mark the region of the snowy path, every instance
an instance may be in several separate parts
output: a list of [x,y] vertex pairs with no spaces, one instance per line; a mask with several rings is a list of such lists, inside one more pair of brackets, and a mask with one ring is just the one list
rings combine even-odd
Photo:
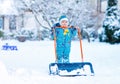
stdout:
[[[27,41],[23,43],[21,43],[17,41],[0,41],[0,67],[1,65],[0,72],[0,84],[44,84],[88,84],[120,84],[119,76],[120,74],[120,65],[119,58],[120,60],[119,52],[120,44],[112,45],[104,43],[94,42],[89,43],[85,41],[83,41],[84,60],[92,63],[95,72],[95,76],[87,76],[69,77],[49,76],[48,73],[48,66],[50,62],[54,62],[54,52],[53,41],[34,41],[36,42],[31,41]],[[78,41],[74,41],[73,43],[72,41],[71,58],[71,62],[79,62],[80,60],[79,43]],[[4,44],[7,43],[10,45],[16,45],[18,49],[18,51],[13,50],[15,51],[7,50],[9,51],[2,50],[2,45],[6,45]]]

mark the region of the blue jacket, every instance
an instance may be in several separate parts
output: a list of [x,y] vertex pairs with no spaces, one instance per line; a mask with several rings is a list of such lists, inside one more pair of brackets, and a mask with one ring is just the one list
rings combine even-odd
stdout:
[[71,42],[72,38],[76,35],[77,31],[75,28],[67,28],[63,29],[65,28],[56,27],[55,30],[56,44],[56,50],[57,54],[58,62],[69,62],[69,55],[71,47]]

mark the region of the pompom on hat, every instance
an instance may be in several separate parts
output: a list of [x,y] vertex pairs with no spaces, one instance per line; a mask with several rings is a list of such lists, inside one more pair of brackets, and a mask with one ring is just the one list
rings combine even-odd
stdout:
[[61,17],[60,15],[59,21],[60,25],[63,20],[64,20],[68,21],[68,17],[67,19],[66,15],[62,15]]

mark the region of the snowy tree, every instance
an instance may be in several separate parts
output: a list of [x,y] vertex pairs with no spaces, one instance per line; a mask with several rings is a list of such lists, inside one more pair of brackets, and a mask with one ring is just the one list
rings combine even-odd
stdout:
[[[81,26],[90,25],[92,24],[92,26],[95,21],[93,19],[92,21],[91,15],[93,14],[94,10],[95,9],[90,6],[90,1],[92,0],[20,0],[23,4],[24,2],[25,7],[30,9],[31,11],[32,9],[33,14],[34,14],[37,21],[40,25],[41,26],[45,28],[50,28],[53,24],[57,22],[58,19],[61,15],[66,14],[70,20],[70,24]],[[40,16],[42,16],[42,18],[45,22],[46,20],[46,22],[48,26],[42,24],[40,20]]]
[[[39,32],[44,36],[44,33],[41,32],[44,31],[42,32],[48,31],[45,34],[49,34],[49,32],[50,28],[54,25],[53,24],[57,22],[59,17],[64,14],[66,14],[68,17],[70,21],[70,25],[76,26],[76,25],[80,27],[81,28],[86,27],[84,28],[93,27],[95,22],[96,22],[96,19],[93,19],[92,16],[93,12],[95,12],[94,9],[96,9],[92,7],[90,3],[91,3],[91,0],[12,0],[14,4],[14,8],[15,10],[15,6],[17,8],[19,16],[20,15],[24,20],[24,15],[23,15],[26,10],[29,10],[33,14],[36,21],[35,21],[37,25],[36,31],[37,29],[39,35]],[[24,27],[24,24],[21,23],[20,28]],[[13,8],[13,7],[9,7],[12,8]]]
[[[95,11],[93,7],[91,6],[90,1],[92,0],[21,0],[23,4],[24,3],[27,9],[28,8],[33,11],[32,12],[34,15],[36,20],[39,24],[39,26],[45,29],[50,29],[52,25],[58,22],[58,19],[61,15],[66,14],[70,21],[70,25],[76,26],[76,25],[80,27],[81,28],[88,28],[92,27],[94,28],[93,26],[95,25],[96,19],[93,19],[92,15]],[[46,23],[44,26],[43,22],[47,22]],[[42,21],[40,20],[43,19]],[[42,15],[42,19],[41,17]],[[40,29],[41,31],[41,28]]]
[[116,0],[108,0],[108,7],[107,7],[105,20],[103,22],[103,31],[101,35],[100,36],[100,41],[103,41],[111,43],[120,43],[120,11],[118,10],[118,6],[117,5],[118,1]]

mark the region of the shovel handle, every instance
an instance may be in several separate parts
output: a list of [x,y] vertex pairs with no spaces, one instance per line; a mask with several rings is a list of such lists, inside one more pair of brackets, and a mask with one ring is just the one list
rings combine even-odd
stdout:
[[54,46],[55,58],[55,62],[57,62],[58,58],[57,59],[56,47],[56,38],[55,29],[53,29],[54,41]]
[[80,42],[80,49],[82,62],[84,62],[83,54],[82,41],[82,37],[80,31],[80,29],[78,29],[78,35]]

